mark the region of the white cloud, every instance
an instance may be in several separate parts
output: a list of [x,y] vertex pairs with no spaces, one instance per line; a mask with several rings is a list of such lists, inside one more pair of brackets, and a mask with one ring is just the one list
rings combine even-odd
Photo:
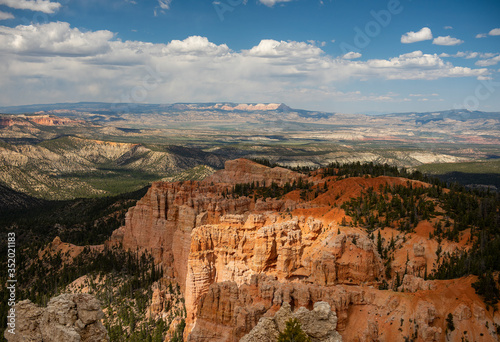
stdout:
[[448,57],[455,57],[468,59],[479,58],[485,58],[483,59],[494,57],[499,54],[498,53],[494,53],[488,52],[485,53],[479,52],[465,51],[467,52],[462,51],[458,51],[456,54],[452,55],[448,55]]
[[475,38],[483,38],[487,37],[487,34],[485,33],[480,33],[476,35]]
[[361,53],[355,52],[349,52],[342,56],[343,59],[356,59],[361,57],[362,55]]
[[261,3],[269,7],[273,7],[275,4],[280,3],[290,2],[292,0],[259,0]]
[[302,42],[297,42],[293,41],[289,42],[272,40],[273,39],[264,39],[256,46],[249,50],[245,51],[246,54],[250,56],[261,57],[308,57],[313,57],[318,56],[324,52],[319,48],[313,44]]
[[4,5],[16,9],[21,9],[25,10],[38,11],[46,13],[55,13],[61,6],[61,4],[56,2],[52,2],[49,0],[0,0],[0,5]]
[[13,18],[15,17],[10,13],[0,11],[0,20],[14,19]]
[[480,60],[475,63],[476,65],[484,67],[491,66],[498,64],[500,61],[500,55],[497,56],[492,58]]
[[494,28],[496,29],[492,29],[489,33],[489,35],[494,36],[499,36],[500,34],[500,28]]
[[[350,80],[405,80],[412,79],[427,80],[454,77],[488,77],[491,73],[485,68],[463,68],[444,61],[437,54],[428,54],[418,51],[387,59],[376,59],[364,61],[344,59],[328,55],[319,47],[306,42],[265,40],[247,50],[234,51],[224,44],[218,45],[211,42],[205,37],[194,36],[181,40],[174,40],[166,44],[117,40],[111,31],[92,31],[84,32],[65,23],[58,22],[41,25],[18,26],[13,28],[0,26],[0,84],[9,84],[0,93],[0,103],[4,105],[25,103],[72,102],[84,99],[112,102],[195,102],[232,100],[242,102],[255,100],[272,102],[277,100],[293,103],[310,101],[310,96],[296,89],[309,89],[322,101],[329,101],[329,91],[321,89],[332,89],[337,83]],[[367,100],[375,101],[392,96],[384,95],[367,96]]]
[[449,36],[439,36],[433,40],[433,44],[437,45],[450,46],[458,45],[463,43],[465,41]]
[[182,41],[178,40],[173,40],[161,50],[166,54],[187,55],[200,55],[217,56],[224,55],[230,52],[230,50],[226,44],[218,45],[212,43],[205,37],[195,36],[191,36]]
[[489,74],[488,69],[474,69],[463,67],[453,66],[450,62],[445,62],[436,54],[424,54],[420,51],[414,51],[414,52],[402,55],[386,60],[368,60],[365,65],[382,76],[386,72],[385,79],[424,79],[429,80],[450,77],[466,77],[471,76],[476,77]]
[[409,94],[410,97],[435,97],[440,95],[436,93],[431,93],[433,94]]
[[401,39],[401,43],[405,43],[405,44],[418,42],[420,41],[429,40],[433,38],[431,30],[427,27],[423,27],[422,29],[417,32],[410,31],[403,35],[402,35]]
[[103,53],[109,50],[109,41],[114,35],[111,31],[106,31],[82,32],[76,28],[70,28],[69,23],[61,22],[54,22],[41,25],[18,26],[14,28],[0,26],[0,41],[1,51],[29,55],[40,55],[49,56],[53,55],[68,56],[85,56]]
[[168,10],[170,9],[170,7],[172,0],[158,0],[159,5],[161,9]]
[[446,30],[450,30],[454,28],[451,26],[445,26],[444,29]]
[[419,50],[417,50],[412,52],[400,55],[400,57],[407,58],[413,58],[420,57],[424,56],[423,52]]
[[452,57],[461,57],[466,59],[470,59],[477,58],[480,54],[477,52],[465,52],[459,51]]

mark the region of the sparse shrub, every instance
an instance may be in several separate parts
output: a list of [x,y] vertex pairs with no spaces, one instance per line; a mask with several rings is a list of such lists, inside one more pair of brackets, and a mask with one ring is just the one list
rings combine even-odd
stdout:
[[295,318],[290,318],[286,323],[286,327],[284,331],[279,334],[277,342],[309,342],[311,341],[309,337],[302,329],[299,321]]
[[446,319],[446,324],[447,330],[451,332],[455,330],[455,328],[453,320],[453,315],[450,313],[449,313]]
[[494,309],[496,304],[497,304],[500,297],[500,292],[496,285],[496,283],[494,279],[491,271],[487,271],[486,274],[480,274],[478,279],[479,280],[472,284],[472,286],[475,289],[476,293],[484,298],[485,303],[494,307]]

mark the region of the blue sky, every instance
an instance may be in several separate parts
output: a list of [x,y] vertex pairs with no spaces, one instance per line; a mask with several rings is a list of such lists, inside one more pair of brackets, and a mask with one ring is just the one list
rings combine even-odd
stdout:
[[500,112],[500,2],[496,0],[471,1],[459,0],[365,0],[206,0],[0,0],[0,105],[87,101],[162,103],[183,102],[283,102],[296,108],[352,113],[427,111],[461,108]]

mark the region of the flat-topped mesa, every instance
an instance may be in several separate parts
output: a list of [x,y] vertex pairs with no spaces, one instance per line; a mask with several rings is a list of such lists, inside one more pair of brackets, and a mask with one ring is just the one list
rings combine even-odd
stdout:
[[274,182],[281,186],[288,182],[290,183],[304,176],[296,172],[280,167],[271,168],[246,159],[235,159],[237,160],[226,161],[224,170],[220,170],[203,181],[206,183],[241,184],[246,183],[259,182],[262,186],[264,182],[269,186],[273,182]]
[[15,125],[24,126],[30,125],[30,123],[33,123],[44,126],[75,126],[80,125],[86,123],[82,120],[76,120],[63,117],[54,116],[50,115],[33,115],[29,116],[23,115],[6,115],[0,117],[0,127],[7,127]]
[[227,111],[241,110],[242,111],[271,111],[281,109],[285,107],[289,109],[290,108],[283,104],[272,103],[266,104],[260,103],[258,104],[239,104],[235,106],[233,105],[221,105],[217,104],[214,108],[221,109]]

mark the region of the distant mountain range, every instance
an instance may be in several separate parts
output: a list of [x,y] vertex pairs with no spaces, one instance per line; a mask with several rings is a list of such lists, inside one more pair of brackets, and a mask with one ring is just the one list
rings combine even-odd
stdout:
[[244,104],[227,102],[209,103],[185,103],[163,104],[122,103],[88,102],[80,102],[78,103],[66,103],[44,104],[14,106],[0,107],[0,112],[12,114],[30,114],[42,112],[58,112],[65,111],[90,112],[98,114],[109,114],[129,112],[140,113],[154,113],[170,111],[204,110],[225,111],[270,111],[285,112],[293,110],[283,103],[254,103]]
[[[65,103],[41,104],[14,106],[8,106],[0,107],[0,113],[9,114],[41,114],[41,112],[56,114],[63,114],[68,117],[74,116],[78,116],[78,113],[88,113],[108,115],[128,113],[155,113],[197,111],[238,112],[273,112],[284,113],[293,112],[302,114],[303,117],[326,118],[334,116],[336,113],[298,109],[293,109],[285,104],[281,103],[250,103],[246,104],[229,102],[187,103],[159,104],[127,103],[83,102],[76,103]],[[464,109],[453,109],[443,111],[425,112],[382,113],[370,116],[387,117],[403,117],[414,118],[422,122],[449,119],[460,121],[465,121],[473,119],[499,119],[500,112],[471,111]],[[370,115],[361,113],[356,115]]]
[[[407,140],[414,137],[429,139],[442,139],[447,135],[446,142],[468,142],[494,144],[500,135],[500,112],[491,112],[471,111],[460,109],[420,113],[414,112],[373,115],[333,113],[293,109],[282,103],[260,103],[242,104],[226,102],[216,103],[192,103],[154,104],[82,102],[78,103],[64,103],[6,107],[0,107],[0,112],[8,115],[0,115],[0,128],[13,119],[27,120],[34,124],[57,120],[48,116],[68,118],[67,124],[75,126],[77,121],[80,126],[85,124],[98,125],[108,129],[121,130],[118,135],[130,133],[134,130],[169,130],[198,131],[240,132],[244,131],[255,136],[263,133],[272,136],[277,133],[290,132],[329,132],[334,134],[333,140]],[[44,116],[36,119],[32,115]]]
[[424,124],[433,121],[451,120],[464,122],[470,120],[476,120],[480,119],[487,120],[500,120],[500,112],[493,112],[471,111],[463,109],[455,109],[453,110],[449,110],[433,112],[427,112],[419,113],[413,112],[399,113],[383,114],[382,116],[386,117],[390,117],[407,118],[416,120],[416,122]]

